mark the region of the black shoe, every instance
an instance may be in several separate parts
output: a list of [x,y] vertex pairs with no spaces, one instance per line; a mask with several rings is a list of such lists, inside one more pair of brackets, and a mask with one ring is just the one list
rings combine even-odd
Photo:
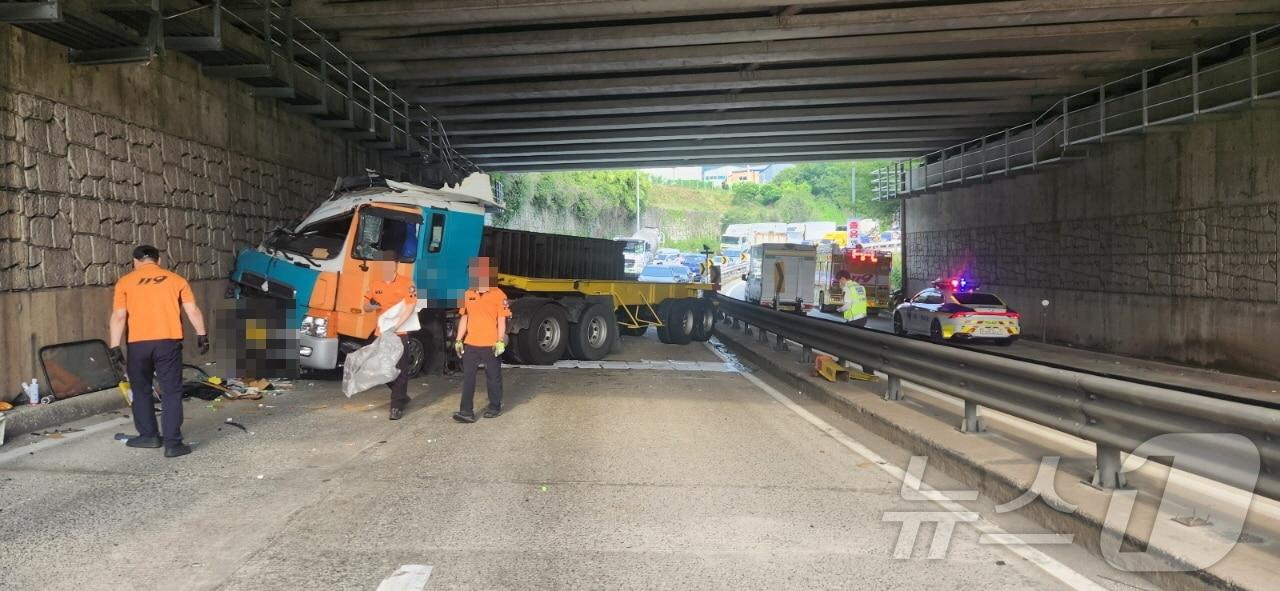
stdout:
[[502,410],[499,408],[487,407],[484,411],[482,415],[485,418],[496,418],[502,414]]
[[401,419],[403,415],[403,409],[394,407],[390,409],[389,416],[389,420],[395,421]]
[[161,442],[159,437],[152,437],[136,436],[126,439],[126,444],[128,447],[141,448],[157,448],[161,447]]
[[183,443],[179,443],[171,446],[166,446],[164,454],[166,458],[173,458],[183,456],[191,453],[193,448]]
[[465,423],[474,423],[478,420],[473,412],[469,412],[458,411],[453,414],[453,419],[458,422]]

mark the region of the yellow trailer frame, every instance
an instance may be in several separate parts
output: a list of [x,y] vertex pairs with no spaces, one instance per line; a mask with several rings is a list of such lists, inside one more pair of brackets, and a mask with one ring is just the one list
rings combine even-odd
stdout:
[[531,293],[550,293],[577,294],[587,296],[612,296],[615,310],[621,308],[625,311],[628,322],[619,323],[632,328],[662,325],[661,321],[651,321],[641,318],[635,313],[636,309],[648,309],[652,318],[661,318],[653,308],[668,299],[699,298],[702,291],[714,291],[715,285],[707,283],[657,283],[626,280],[584,280],[528,277],[499,273],[497,279],[497,285]]

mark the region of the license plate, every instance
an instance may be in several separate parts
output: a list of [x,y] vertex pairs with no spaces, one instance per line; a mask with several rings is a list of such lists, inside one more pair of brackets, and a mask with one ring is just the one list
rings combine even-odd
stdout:
[[993,337],[1002,337],[1007,336],[1007,331],[997,328],[982,328],[977,331],[978,336]]

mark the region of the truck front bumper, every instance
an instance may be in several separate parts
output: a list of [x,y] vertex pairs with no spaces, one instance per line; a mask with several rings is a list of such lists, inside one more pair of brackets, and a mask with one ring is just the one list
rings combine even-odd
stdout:
[[339,338],[317,337],[299,333],[299,365],[304,368],[313,369],[332,369],[337,367],[339,347]]

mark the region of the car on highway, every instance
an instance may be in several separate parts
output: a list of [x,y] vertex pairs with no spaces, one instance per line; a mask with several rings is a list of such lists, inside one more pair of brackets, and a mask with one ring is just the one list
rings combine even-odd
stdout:
[[674,248],[661,248],[656,251],[653,259],[652,264],[665,265],[683,265],[683,259],[680,252]]
[[685,283],[690,282],[690,276],[687,269],[681,265],[669,264],[651,264],[643,269],[642,273],[639,275],[638,280],[642,282],[665,283]]
[[707,255],[699,253],[681,253],[684,266],[689,269],[695,281],[702,281],[702,265],[707,258]]
[[972,284],[965,278],[934,282],[934,286],[921,291],[909,300],[896,307],[893,317],[894,333],[901,335],[919,334],[937,341],[956,341],[960,340],[989,341],[1008,346],[1020,337],[1020,315],[994,294],[978,291],[976,283]]

